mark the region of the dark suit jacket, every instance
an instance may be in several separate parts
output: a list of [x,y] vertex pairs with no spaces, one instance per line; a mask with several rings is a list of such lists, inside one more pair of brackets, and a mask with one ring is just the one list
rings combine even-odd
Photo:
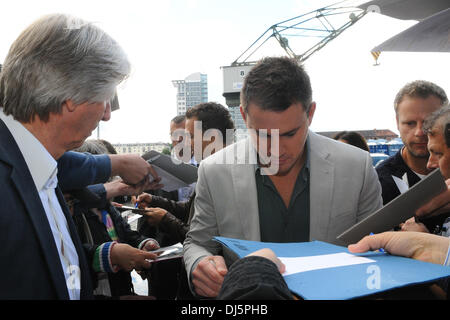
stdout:
[[[15,141],[4,122],[0,119],[0,247],[0,299],[69,299],[66,282],[53,236],[36,187],[25,161]],[[78,255],[81,275],[81,299],[92,298],[92,286],[89,271],[84,252],[73,222],[58,186],[56,190],[57,196],[67,220],[70,233]]]

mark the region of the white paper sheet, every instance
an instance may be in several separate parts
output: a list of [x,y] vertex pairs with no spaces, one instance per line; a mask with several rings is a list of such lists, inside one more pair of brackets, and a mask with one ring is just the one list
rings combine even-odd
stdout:
[[298,257],[278,257],[286,266],[286,271],[282,274],[285,276],[292,274],[303,272],[316,270],[321,269],[332,268],[351,265],[371,263],[376,263],[374,260],[346,253],[335,253],[337,254],[320,255],[316,256]]
[[130,224],[135,221],[141,218],[143,216],[139,214],[135,214],[132,216],[128,216],[127,219],[128,224]]
[[152,251],[154,253],[161,253],[156,260],[146,260],[152,262],[156,262],[170,259],[179,258],[181,259],[183,256],[183,247],[182,243],[178,243],[171,246],[163,247],[159,249]]

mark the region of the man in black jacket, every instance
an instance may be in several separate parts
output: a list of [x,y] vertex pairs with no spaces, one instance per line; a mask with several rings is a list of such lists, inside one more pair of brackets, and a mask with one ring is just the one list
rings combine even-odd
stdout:
[[[395,98],[394,105],[397,125],[404,147],[397,153],[384,161],[376,168],[382,188],[383,205],[385,205],[418,182],[431,172],[427,167],[429,153],[427,147],[428,138],[426,134],[423,130],[423,125],[425,120],[431,113],[440,108],[449,101],[443,89],[433,83],[426,81],[414,81],[405,85],[397,94]],[[413,231],[433,231],[435,225],[441,222],[431,219],[425,224],[417,224],[412,221],[402,226],[404,230]]]

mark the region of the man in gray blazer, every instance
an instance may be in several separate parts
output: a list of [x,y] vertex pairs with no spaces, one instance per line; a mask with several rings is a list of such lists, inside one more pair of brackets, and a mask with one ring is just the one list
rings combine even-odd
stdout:
[[315,240],[337,243],[336,236],[382,206],[381,189],[369,153],[355,147],[320,136],[309,130],[316,106],[312,99],[312,91],[308,75],[296,61],[286,58],[265,58],[254,67],[246,77],[241,93],[241,112],[251,136],[220,151],[202,161],[199,169],[195,203],[195,212],[184,246],[184,257],[191,288],[200,296],[213,297],[217,296],[231,259],[212,238],[218,236],[269,242],[295,242]]

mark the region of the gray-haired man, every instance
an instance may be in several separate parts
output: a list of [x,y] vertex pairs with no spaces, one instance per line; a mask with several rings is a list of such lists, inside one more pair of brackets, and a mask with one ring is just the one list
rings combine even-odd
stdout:
[[[109,121],[111,114],[111,100],[114,96],[117,86],[130,73],[130,65],[124,52],[112,38],[96,26],[80,19],[60,14],[43,16],[24,30],[12,45],[4,62],[0,78],[0,157],[0,198],[3,204],[0,209],[0,242],[2,246],[2,257],[0,261],[0,299],[72,299],[89,298],[93,295],[89,269],[81,244],[58,186],[56,160],[69,150],[79,147],[97,126],[100,120]],[[105,265],[114,264],[112,257],[99,262]],[[106,258],[111,252],[111,248],[105,248]]]

